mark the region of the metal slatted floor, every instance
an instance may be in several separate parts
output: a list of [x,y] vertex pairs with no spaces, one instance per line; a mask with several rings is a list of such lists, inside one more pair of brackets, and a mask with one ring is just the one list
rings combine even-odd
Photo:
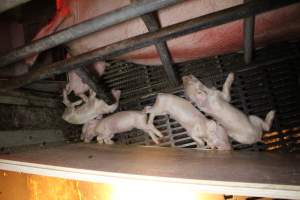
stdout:
[[[263,118],[269,110],[275,109],[277,113],[271,132],[264,134],[264,138],[265,144],[243,145],[239,144],[234,141],[232,143],[235,149],[243,149],[259,151],[266,150],[300,151],[300,98],[299,87],[300,41],[294,42],[277,44],[256,50],[256,54],[255,63],[248,66],[243,65],[243,53],[236,53],[182,63],[176,66],[177,71],[181,77],[188,74],[193,74],[207,85],[221,88],[227,76],[228,72],[235,71],[236,77],[231,91],[232,95],[232,104],[247,113],[257,115]],[[110,63],[104,76],[104,82],[110,89],[115,88],[122,90],[120,106],[120,110],[142,110],[145,106],[154,104],[157,92],[165,92],[172,93],[179,96],[184,97],[183,90],[181,87],[175,88],[170,88],[163,67],[159,66],[153,66],[139,65],[126,62],[115,61]],[[185,130],[174,120],[167,116],[156,117],[154,122],[156,126],[165,135],[158,146],[171,147],[194,148],[200,148],[187,134]],[[127,133],[117,134],[115,137],[116,142],[120,144],[129,144],[154,145],[150,138],[141,131],[134,130]]]

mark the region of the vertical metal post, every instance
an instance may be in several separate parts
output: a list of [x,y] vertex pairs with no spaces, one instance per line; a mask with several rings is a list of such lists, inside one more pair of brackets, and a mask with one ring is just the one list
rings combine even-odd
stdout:
[[95,80],[91,74],[90,75],[86,68],[84,67],[80,67],[74,70],[77,75],[81,78],[83,82],[87,84],[92,90],[96,92],[96,93],[100,98],[105,100],[106,101],[111,101],[111,99],[107,94],[106,96],[105,89],[99,84],[98,84],[97,80]]
[[[249,64],[251,63],[253,59],[254,43],[254,37],[255,21],[255,17],[254,15],[244,19],[244,58],[245,64]],[[244,0],[244,4],[250,1],[252,0]]]
[[[160,57],[162,63],[166,72],[168,78],[172,86],[174,86],[174,87],[179,85],[179,82],[174,69],[173,66],[173,62],[169,50],[165,41],[155,44],[156,48],[156,49]],[[149,31],[149,32],[153,32],[158,31],[161,27],[159,20],[156,14],[157,13],[150,13],[142,16],[142,18]]]

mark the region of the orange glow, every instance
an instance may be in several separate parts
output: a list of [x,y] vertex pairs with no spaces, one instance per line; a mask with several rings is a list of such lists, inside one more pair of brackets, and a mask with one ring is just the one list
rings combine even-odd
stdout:
[[268,133],[265,133],[263,137],[263,138],[267,138],[275,135],[278,135],[278,132],[272,132]]
[[63,0],[56,0],[56,10],[58,11],[62,9],[63,4]]
[[0,200],[7,200],[60,200],[115,200],[128,199],[132,200],[139,199],[153,199],[157,200],[164,199],[170,199],[174,200],[178,199],[193,200],[222,200],[224,199],[223,195],[211,194],[206,194],[189,190],[184,188],[178,188],[162,186],[159,184],[125,184],[115,184],[113,185],[72,180],[27,174],[4,171],[0,171]]

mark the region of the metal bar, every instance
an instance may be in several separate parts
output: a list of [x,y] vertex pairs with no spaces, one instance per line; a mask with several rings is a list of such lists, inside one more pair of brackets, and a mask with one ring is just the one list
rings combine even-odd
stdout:
[[106,95],[105,92],[104,88],[99,84],[98,84],[97,80],[93,79],[93,78],[86,69],[87,68],[82,67],[80,68],[75,69],[75,73],[81,78],[83,82],[87,84],[92,90],[96,92],[96,93],[100,98],[105,100],[106,101],[111,100],[111,98]]
[[0,13],[2,13],[8,10],[18,6],[20,5],[28,2],[32,0],[1,0],[0,7]]
[[25,92],[15,91],[10,91],[4,93],[0,92],[0,104],[18,105],[27,106],[34,106],[41,107],[56,108],[62,106],[62,103],[53,98],[49,98],[36,96]]
[[[254,16],[250,16],[244,19],[244,58],[245,64],[250,64],[253,58],[254,44],[254,38],[255,20],[255,16],[253,15]],[[245,4],[246,3],[252,0],[244,0]]]
[[[174,87],[178,86],[179,84],[178,78],[173,67],[173,62],[169,50],[165,41],[155,44],[156,48],[156,49],[159,54],[161,61],[164,67],[166,73],[171,85]],[[150,14],[143,15],[142,18],[149,31],[152,32],[158,31],[161,27],[159,20],[156,14],[154,13],[148,13]]]
[[121,8],[116,10],[85,21],[79,24],[77,24],[65,29],[35,41],[34,41],[28,45],[18,48],[1,57],[0,58],[0,67],[2,67],[20,60],[32,55],[59,45],[65,43],[106,28],[128,20],[142,15],[174,4],[184,0],[141,0],[137,2]]
[[42,79],[54,74],[60,74],[94,62],[107,59],[111,59],[114,57],[154,44],[191,33],[240,19],[285,6],[294,3],[300,2],[299,0],[254,0],[250,2],[200,17],[176,24],[166,27],[165,27],[158,31],[150,33],[147,33],[112,44],[75,57],[74,57],[42,67],[22,76],[6,81],[0,82],[0,90],[7,90],[20,87],[34,81]]

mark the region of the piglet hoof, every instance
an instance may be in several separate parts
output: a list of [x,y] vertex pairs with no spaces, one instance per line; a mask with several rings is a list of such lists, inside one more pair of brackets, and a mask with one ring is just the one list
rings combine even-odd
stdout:
[[111,92],[116,101],[118,102],[120,98],[121,92],[120,90],[112,89]]
[[97,140],[98,144],[104,144],[104,142],[103,138],[99,137],[97,137]]
[[266,121],[272,121],[274,119],[276,112],[275,110],[270,110],[272,111],[269,111],[266,117]]
[[234,74],[235,73],[231,72],[229,73],[227,78],[230,83],[232,83],[234,80]]
[[160,139],[156,138],[154,139],[153,137],[152,139],[156,145],[160,144]]
[[84,139],[83,142],[86,143],[90,143],[90,140],[86,139]]
[[108,144],[111,145],[115,143],[110,139],[104,139],[105,144]]

